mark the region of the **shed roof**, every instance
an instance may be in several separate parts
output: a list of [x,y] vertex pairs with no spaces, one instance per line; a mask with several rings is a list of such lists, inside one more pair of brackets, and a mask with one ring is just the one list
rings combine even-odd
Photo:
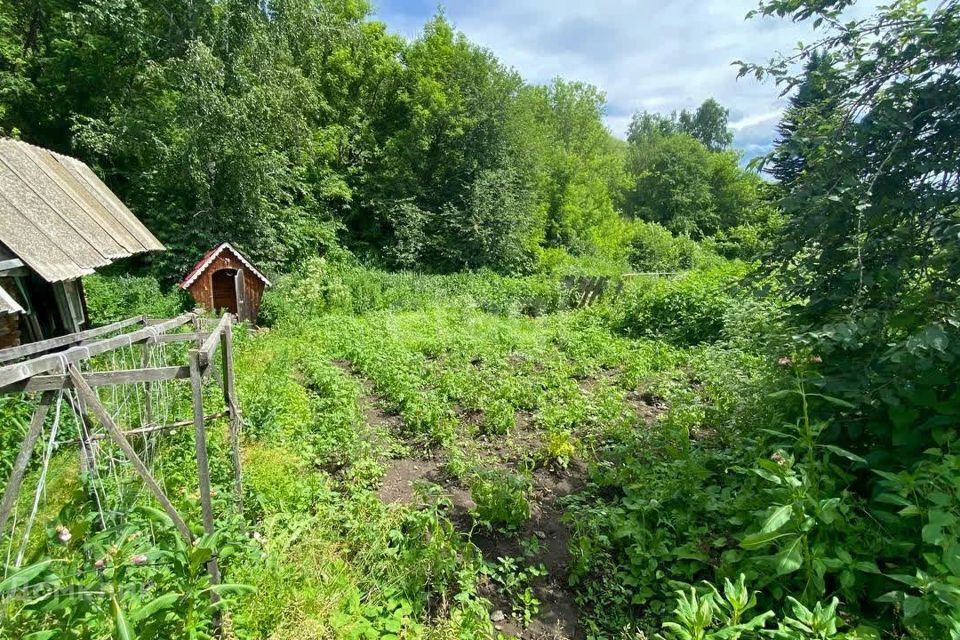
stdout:
[[227,242],[224,242],[206,253],[183,279],[180,284],[181,288],[188,289],[222,252],[227,251],[231,253],[260,280],[268,287],[272,286],[270,281],[258,270],[237,250]]
[[0,316],[23,313],[23,309],[11,295],[2,287],[0,287]]
[[92,273],[97,268],[108,264],[119,258],[149,251],[164,250],[163,246],[87,165],[77,160],[16,140],[0,139],[0,240],[29,267],[49,282],[68,280]]

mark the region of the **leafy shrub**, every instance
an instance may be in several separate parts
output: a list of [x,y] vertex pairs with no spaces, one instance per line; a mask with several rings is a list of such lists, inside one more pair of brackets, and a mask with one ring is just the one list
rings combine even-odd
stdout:
[[668,230],[659,224],[639,221],[634,223],[629,258],[631,266],[637,270],[647,272],[670,272],[690,269],[695,266],[701,250],[695,241],[685,236],[676,237]]
[[188,306],[188,295],[178,287],[165,292],[157,279],[149,276],[132,276],[126,275],[114,276],[95,274],[83,278],[83,283],[91,324],[98,325],[107,324],[141,314],[156,318],[170,318],[182,313]]
[[750,261],[758,259],[772,247],[771,238],[777,227],[775,219],[766,224],[754,223],[742,224],[719,232],[712,238],[708,239],[704,244],[726,258]]
[[475,504],[472,514],[477,522],[487,527],[509,531],[515,530],[530,518],[530,507],[527,495],[530,489],[530,481],[525,477],[517,474],[492,471],[481,471],[471,481],[471,496]]
[[351,300],[349,291],[324,258],[314,258],[307,261],[298,272],[283,276],[264,294],[259,312],[259,322],[267,326],[272,326],[282,320],[300,320],[334,310],[349,310]]
[[566,469],[571,461],[577,454],[580,442],[573,436],[569,430],[563,429],[552,430],[547,434],[546,441],[539,453],[539,457],[544,464],[553,466],[560,469]]
[[719,340],[724,328],[724,317],[730,307],[738,303],[733,291],[736,280],[745,273],[740,266],[732,265],[724,267],[690,273],[674,278],[658,279],[651,284],[648,280],[631,283],[623,295],[618,328],[627,335],[638,337],[659,337],[679,345],[690,345]]

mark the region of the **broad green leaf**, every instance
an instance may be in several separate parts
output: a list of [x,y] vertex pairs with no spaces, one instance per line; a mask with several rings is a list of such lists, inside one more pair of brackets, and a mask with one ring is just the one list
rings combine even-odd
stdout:
[[780,576],[799,570],[803,563],[801,548],[801,538],[798,537],[785,547],[775,556],[776,570],[777,575]]
[[905,620],[910,620],[927,609],[927,606],[923,599],[915,596],[905,595],[903,602],[903,611]]
[[788,536],[795,535],[790,532],[771,532],[769,533],[761,533],[749,535],[747,536],[741,541],[740,546],[746,549],[753,549],[761,547],[775,540]]
[[39,562],[28,566],[13,574],[6,579],[0,582],[0,594],[4,594],[8,592],[24,586],[28,584],[38,576],[48,569],[54,561],[52,559]]
[[863,464],[867,464],[867,461],[863,458],[849,451],[833,445],[821,445],[826,449],[833,453],[849,460]]
[[131,613],[130,618],[134,623],[139,622],[149,617],[159,611],[172,607],[182,596],[178,593],[171,593],[159,596],[150,602]]
[[818,397],[830,403],[843,408],[856,409],[855,405],[847,401],[831,396],[823,394],[813,393],[809,393],[808,396]]
[[125,615],[115,595],[111,597],[112,612],[114,620],[116,640],[136,640],[136,636]]
[[791,520],[793,510],[792,505],[787,504],[779,507],[770,514],[761,529],[761,533],[771,533],[779,530]]
[[204,591],[211,591],[219,595],[243,595],[256,592],[256,588],[252,586],[243,584],[222,584],[209,587],[209,588]]

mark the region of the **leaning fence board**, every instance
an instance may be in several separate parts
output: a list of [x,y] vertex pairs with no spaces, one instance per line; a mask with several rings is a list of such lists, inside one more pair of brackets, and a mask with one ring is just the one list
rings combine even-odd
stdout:
[[41,433],[43,424],[53,399],[54,394],[50,391],[42,395],[33,417],[13,468],[4,490],[2,501],[0,501],[0,537],[2,537],[6,522],[13,507],[25,472],[37,441]]
[[222,388],[230,419],[229,424],[229,437],[232,455],[234,478],[234,498],[238,509],[242,512],[243,508],[242,501],[243,492],[242,487],[242,475],[239,445],[241,419],[236,398],[233,359],[233,349],[232,324],[227,324],[221,338],[223,354],[222,362],[223,370]]
[[[215,531],[214,515],[212,506],[211,487],[206,439],[205,418],[203,411],[202,372],[203,363],[200,352],[194,349],[189,353],[190,363],[195,435],[195,447],[198,471],[200,495],[204,533],[211,536]],[[217,558],[215,554],[207,563],[212,585],[218,585],[220,581],[220,572]],[[215,611],[214,616],[214,634],[218,635],[220,624],[219,612]],[[220,599],[216,591],[211,591],[211,602],[215,607]],[[224,315],[224,321],[230,323],[229,315]]]
[[119,331],[136,324],[144,323],[144,316],[136,316],[118,322],[71,334],[0,350],[0,363],[18,359],[56,349],[73,345],[114,332]]
[[166,496],[132,446],[122,433],[91,387],[85,381],[82,374],[71,364],[68,369],[78,394],[82,396],[87,407],[101,423],[107,431],[109,435],[120,448],[138,474],[170,517],[176,527],[187,540],[192,542],[193,536],[189,528]]
[[[194,421],[192,419],[166,424],[155,424],[143,427],[128,430],[122,432],[125,437],[140,435],[148,435],[154,433],[179,429],[193,425]],[[219,413],[211,414],[204,417],[205,421],[211,421],[226,417],[229,413],[225,411]],[[105,439],[110,436],[99,434],[94,434],[90,439],[95,441]]]
[[129,333],[71,348],[59,353],[51,354],[0,368],[0,388],[4,387],[36,375],[42,374],[61,367],[79,362],[126,345],[138,343],[187,323],[195,316],[191,312],[168,321]]

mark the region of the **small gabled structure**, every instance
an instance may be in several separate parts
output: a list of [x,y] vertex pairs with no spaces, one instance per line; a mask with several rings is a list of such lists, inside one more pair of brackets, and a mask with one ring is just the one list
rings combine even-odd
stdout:
[[0,139],[0,287],[6,295],[0,295],[0,347],[14,346],[20,341],[33,342],[80,331],[88,324],[81,278],[118,259],[146,252],[165,250],[163,246],[87,165],[78,160],[17,140]]
[[255,322],[264,290],[271,285],[270,281],[244,256],[227,241],[206,253],[184,278],[180,284],[181,288],[188,291],[201,307],[218,313],[227,312],[234,314],[242,321]]

